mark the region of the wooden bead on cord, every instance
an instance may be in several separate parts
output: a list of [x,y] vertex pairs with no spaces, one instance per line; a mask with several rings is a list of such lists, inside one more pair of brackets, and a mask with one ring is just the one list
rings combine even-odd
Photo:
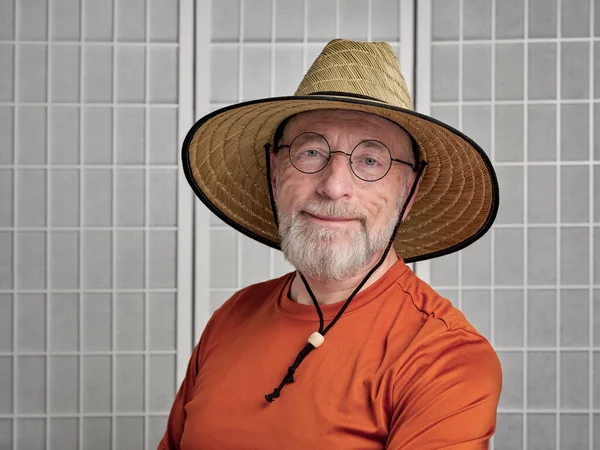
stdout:
[[308,338],[308,343],[310,343],[314,348],[318,348],[319,347],[323,344],[324,340],[324,336],[320,333],[317,331],[311,334]]

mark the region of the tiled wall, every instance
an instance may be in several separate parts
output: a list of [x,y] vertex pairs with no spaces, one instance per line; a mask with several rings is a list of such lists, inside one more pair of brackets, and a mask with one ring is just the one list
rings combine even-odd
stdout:
[[594,130],[600,116],[597,99],[600,95],[600,42],[600,2],[585,0],[432,0],[431,89],[431,114],[467,132],[487,151],[497,170],[501,191],[500,210],[493,230],[467,250],[431,261],[431,284],[458,304],[476,327],[494,343],[503,365],[504,379],[495,444],[496,449],[591,449],[600,446],[600,165],[600,137]]
[[[210,56],[211,83],[210,106],[213,110],[241,101],[270,96],[293,95],[304,74],[327,42],[336,37],[351,39],[388,41],[400,55],[402,3],[408,3],[394,0],[212,0]],[[210,221],[210,296],[211,310],[216,309],[237,290],[248,285],[282,275],[294,269],[283,258],[281,252],[270,249],[236,232],[213,215]],[[404,43],[408,52],[412,52],[412,42]]]
[[176,253],[177,219],[178,3],[170,0],[5,0],[0,2],[0,449],[155,449],[176,389]]

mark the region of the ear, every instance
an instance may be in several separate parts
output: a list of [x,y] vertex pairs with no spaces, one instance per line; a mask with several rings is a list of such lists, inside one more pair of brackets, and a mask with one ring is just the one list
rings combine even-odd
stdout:
[[273,196],[274,201],[277,197],[277,187],[276,183],[278,166],[279,162],[279,152],[270,152],[270,178],[269,182],[271,183]]
[[[413,195],[411,198],[409,203],[406,208],[403,216],[401,221],[404,222],[404,221],[408,215],[417,196],[420,185],[423,178],[424,177],[420,177],[415,188]],[[411,185],[406,187],[408,190],[406,194],[407,196],[410,192],[411,187],[412,189],[412,183],[414,183],[414,177],[411,184]]]

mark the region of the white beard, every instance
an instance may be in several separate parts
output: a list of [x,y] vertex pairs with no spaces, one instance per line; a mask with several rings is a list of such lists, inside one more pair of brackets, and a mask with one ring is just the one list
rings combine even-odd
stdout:
[[[367,229],[367,216],[364,212],[354,209],[343,203],[321,200],[306,201],[290,213],[284,213],[278,209],[279,229],[281,240],[281,247],[285,257],[296,269],[307,277],[320,280],[341,280],[353,277],[371,261],[377,253],[383,251],[391,238],[403,204],[405,195],[401,195],[397,202],[394,214],[387,224],[379,230]],[[345,229],[331,228],[316,223],[300,211],[326,216],[359,218],[360,229]]]

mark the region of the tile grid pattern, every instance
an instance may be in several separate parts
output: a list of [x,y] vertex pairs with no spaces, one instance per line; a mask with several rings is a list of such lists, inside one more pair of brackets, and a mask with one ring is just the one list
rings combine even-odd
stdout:
[[600,386],[595,378],[600,370],[600,273],[597,258],[600,210],[597,193],[600,183],[598,140],[593,131],[598,119],[598,75],[595,70],[600,57],[598,37],[600,5],[596,1],[486,0],[432,0],[432,114],[464,130],[491,153],[501,184],[501,208],[493,231],[465,251],[435,260],[431,264],[432,285],[452,299],[462,299],[461,307],[473,324],[489,338],[499,353],[504,369],[504,384],[495,443],[496,448],[594,448],[594,432],[600,425]]
[[0,164],[1,203],[0,214],[1,259],[0,264],[0,448],[155,448],[175,391],[176,197],[177,150],[177,3],[157,0],[130,2],[53,0],[46,2],[3,2],[1,6],[0,57],[4,70],[0,76],[0,113],[2,117]]
[[[221,0],[212,2],[212,34],[210,46],[211,60],[211,89],[210,108],[214,110],[241,101],[270,96],[292,95],[305,72],[326,43],[336,37],[363,40],[383,40],[389,42],[398,54],[400,47],[400,3],[396,0]],[[215,216],[211,215],[209,231],[212,245],[210,258],[211,276],[210,299],[212,312],[236,291],[251,284],[283,275],[294,269],[284,259],[281,252],[269,249],[231,229]]]

